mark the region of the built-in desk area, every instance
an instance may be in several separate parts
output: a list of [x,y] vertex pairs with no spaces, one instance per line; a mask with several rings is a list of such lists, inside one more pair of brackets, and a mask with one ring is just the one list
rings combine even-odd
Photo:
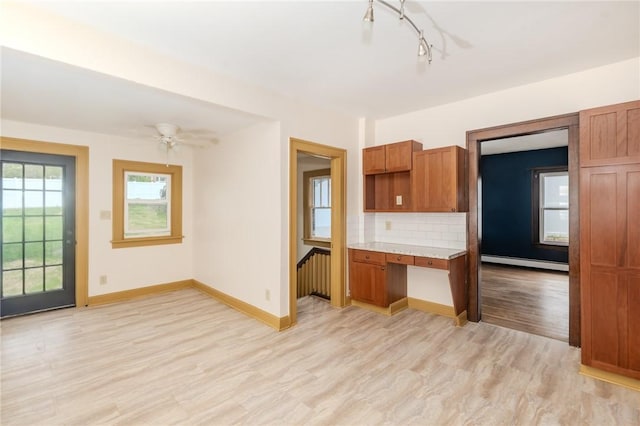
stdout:
[[448,271],[449,284],[453,303],[453,315],[457,325],[463,325],[466,321],[467,290],[466,275],[466,251],[462,250],[377,242],[349,244],[349,278],[352,304],[390,315],[409,307],[409,301],[407,297],[407,265],[412,266],[439,269]]

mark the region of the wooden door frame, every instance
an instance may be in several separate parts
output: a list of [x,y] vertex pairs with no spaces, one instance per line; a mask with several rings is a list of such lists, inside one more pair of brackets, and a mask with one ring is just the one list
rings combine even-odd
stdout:
[[331,220],[331,305],[344,308],[346,301],[345,287],[346,280],[346,150],[290,137],[289,178],[289,318],[292,326],[297,322],[297,229],[298,225],[297,214],[298,197],[297,192],[297,159],[298,153],[324,157],[331,160],[331,175],[332,189],[331,201],[332,205]]
[[35,153],[39,153],[70,156],[76,159],[76,182],[75,195],[76,199],[75,218],[76,251],[75,255],[75,299],[76,307],[86,306],[88,302],[88,259],[89,225],[89,148],[85,146],[63,144],[6,137],[0,136],[0,147],[4,149]]
[[480,155],[480,145],[482,141],[505,138],[568,128],[569,210],[570,208],[569,224],[569,344],[573,346],[580,346],[580,324],[579,227],[579,113],[568,114],[476,130],[467,131],[469,205],[467,237],[468,244],[469,266],[468,280],[469,286],[468,317],[470,321],[481,321],[481,300],[479,272],[480,258],[480,242],[478,232],[479,205],[478,200],[478,186]]

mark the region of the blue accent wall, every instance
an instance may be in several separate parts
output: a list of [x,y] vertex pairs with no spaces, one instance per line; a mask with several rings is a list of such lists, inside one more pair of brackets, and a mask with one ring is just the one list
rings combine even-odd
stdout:
[[543,248],[533,244],[532,231],[532,169],[540,167],[560,166],[568,164],[568,147],[555,148],[481,156],[480,169],[482,189],[482,232],[481,253],[485,255],[502,256],[568,263],[568,252],[564,250]]

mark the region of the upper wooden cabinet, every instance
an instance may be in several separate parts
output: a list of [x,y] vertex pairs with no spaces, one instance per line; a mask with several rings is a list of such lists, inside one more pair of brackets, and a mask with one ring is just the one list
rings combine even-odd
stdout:
[[412,140],[402,142],[377,146],[363,149],[363,173],[366,175],[406,171],[412,170],[412,152],[422,150],[422,144]]
[[466,151],[457,145],[443,148],[432,149],[413,153],[413,169],[411,173],[411,179],[413,211],[424,212],[461,212],[468,211],[468,201],[465,180]]
[[635,163],[640,162],[640,100],[586,110],[580,112],[580,167]]
[[407,212],[411,210],[411,199],[410,174],[412,167],[412,152],[422,150],[422,144],[412,140],[367,148],[363,149],[364,196],[364,211],[371,212]]
[[468,210],[468,204],[466,186],[466,150],[457,146],[425,150],[423,152],[421,143],[412,140],[363,149],[364,197],[364,212],[463,212]]

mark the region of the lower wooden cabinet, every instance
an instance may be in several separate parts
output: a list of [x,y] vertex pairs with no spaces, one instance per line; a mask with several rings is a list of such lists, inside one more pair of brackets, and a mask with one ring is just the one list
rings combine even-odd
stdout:
[[358,301],[382,307],[386,307],[406,296],[406,264],[387,263],[385,253],[362,250],[349,249],[349,275],[351,298]]
[[380,306],[385,306],[386,267],[375,264],[353,261],[350,265],[350,272],[351,294],[352,299]]

